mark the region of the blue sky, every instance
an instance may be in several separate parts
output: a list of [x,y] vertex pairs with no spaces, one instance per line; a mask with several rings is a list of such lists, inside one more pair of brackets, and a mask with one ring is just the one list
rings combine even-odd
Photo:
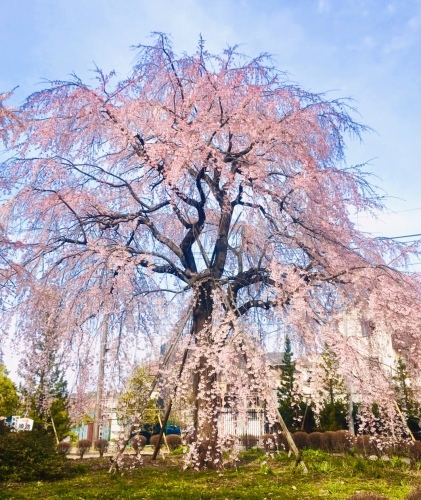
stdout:
[[362,217],[358,220],[362,228],[379,235],[395,236],[405,234],[421,233],[421,167],[421,126],[421,0],[213,0],[14,0],[0,0],[0,91],[7,91],[19,84],[14,102],[20,102],[25,96],[38,88],[42,78],[61,79],[73,71],[83,78],[89,78],[94,63],[107,70],[115,69],[122,77],[127,74],[135,55],[129,46],[147,42],[151,31],[161,31],[171,34],[177,52],[193,52],[201,32],[210,51],[219,52],[228,44],[241,43],[243,51],[252,56],[266,51],[274,55],[278,68],[289,72],[290,78],[306,89],[318,92],[328,91],[328,97],[353,97],[363,123],[373,128],[375,132],[365,135],[363,145],[358,142],[349,143],[349,163],[371,162],[368,168],[375,176],[372,180],[391,196],[388,203],[392,211],[377,221]]

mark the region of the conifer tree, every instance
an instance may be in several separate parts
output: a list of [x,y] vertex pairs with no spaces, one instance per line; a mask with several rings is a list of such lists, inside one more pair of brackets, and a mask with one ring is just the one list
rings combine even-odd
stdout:
[[283,363],[281,367],[281,371],[280,386],[278,392],[279,410],[288,428],[292,430],[299,428],[302,411],[303,401],[297,389],[297,385],[294,378],[295,364],[293,361],[293,355],[290,337],[286,334],[285,342],[285,346],[283,358]]
[[323,372],[322,383],[320,394],[323,400],[323,404],[319,414],[320,428],[324,431],[334,431],[343,429],[347,429],[347,400],[348,398],[345,381],[339,372],[339,362],[337,357],[326,343],[325,348],[322,354],[322,368]]
[[[32,344],[32,352],[21,363],[21,374],[25,381],[20,389],[23,396],[23,405],[22,412],[34,420],[35,424],[41,427],[55,426],[58,440],[64,439],[70,432],[69,397],[66,380],[61,368],[56,346],[51,340],[54,336],[54,332],[47,329],[39,331]],[[43,359],[45,363],[36,363],[36,358]]]
[[51,392],[52,400],[48,411],[47,422],[54,422],[55,427],[58,439],[61,440],[68,436],[70,432],[70,428],[71,424],[69,412],[69,396],[67,383],[62,372],[56,366],[54,377],[55,381]]
[[393,378],[395,386],[396,401],[401,411],[405,413],[407,417],[407,425],[413,434],[420,434],[420,405],[414,398],[414,394],[410,384],[410,375],[408,371],[407,366],[403,359],[400,356],[396,364],[396,372]]

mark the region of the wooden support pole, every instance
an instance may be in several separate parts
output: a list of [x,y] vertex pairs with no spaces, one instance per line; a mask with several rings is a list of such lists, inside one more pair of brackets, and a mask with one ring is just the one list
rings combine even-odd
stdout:
[[167,409],[161,426],[160,432],[158,436],[158,440],[156,444],[155,443],[155,447],[151,460],[156,460],[160,447],[165,430],[165,428],[167,424],[171,410],[172,406],[172,400],[170,399],[168,403]]
[[303,431],[304,431],[306,419],[309,407],[308,402],[306,402],[306,406],[303,418],[301,424],[300,430]]
[[59,444],[60,441],[59,440],[55,425],[52,415],[50,414],[51,421],[53,429],[57,444]]
[[[169,398],[167,409],[164,418],[159,436],[155,448],[152,458],[152,461],[156,459],[162,439],[169,417],[172,407],[172,398]],[[186,362],[188,353],[188,349],[185,349],[179,371],[178,376],[178,380],[180,379]],[[173,392],[176,393],[178,387],[178,383],[174,388]]]
[[405,418],[398,405],[397,401],[395,400],[394,402],[397,410],[402,420],[402,421],[406,428],[410,436],[412,441],[415,442],[415,438],[412,432],[409,427]]
[[[168,445],[166,436],[165,431],[163,435],[164,442],[168,452],[170,451],[169,445]],[[159,412],[158,413],[158,420],[161,427],[163,426],[163,425]],[[165,425],[166,427],[166,424]]]
[[278,409],[276,411],[277,418],[285,435],[289,445],[292,451],[296,457],[296,465],[301,465],[303,472],[307,474],[308,470],[302,458],[301,452],[298,449],[280,413]]

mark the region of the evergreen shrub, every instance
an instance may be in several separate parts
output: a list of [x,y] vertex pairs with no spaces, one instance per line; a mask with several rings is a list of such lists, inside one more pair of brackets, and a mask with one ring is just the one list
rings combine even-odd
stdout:
[[15,482],[41,480],[50,480],[65,477],[67,473],[66,461],[63,455],[57,454],[57,447],[54,435],[48,432],[43,429],[39,430],[35,429],[31,431],[9,432],[0,435],[0,481],[11,481]]

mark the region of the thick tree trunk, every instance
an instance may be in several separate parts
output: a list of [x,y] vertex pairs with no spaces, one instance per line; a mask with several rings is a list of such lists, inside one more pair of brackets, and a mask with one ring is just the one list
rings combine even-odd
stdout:
[[216,389],[217,379],[217,373],[211,362],[211,352],[215,348],[212,332],[212,314],[213,310],[212,287],[212,281],[207,281],[197,289],[196,303],[193,312],[193,326],[196,345],[201,353],[193,379],[193,395],[195,407],[194,416],[194,445],[196,449],[195,466],[202,470],[206,468],[217,469],[222,468],[222,454],[218,442],[218,403],[214,393]]

